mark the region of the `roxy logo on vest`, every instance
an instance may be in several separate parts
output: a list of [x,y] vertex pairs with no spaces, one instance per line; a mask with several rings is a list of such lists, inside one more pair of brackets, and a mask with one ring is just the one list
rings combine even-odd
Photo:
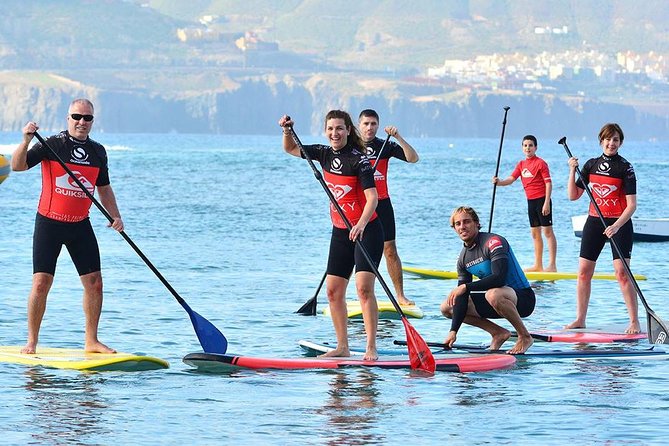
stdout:
[[352,187],[347,185],[339,185],[333,184],[328,182],[327,185],[337,200],[338,201],[343,197],[347,195],[352,189]]
[[591,183],[591,190],[595,193],[594,197],[596,202],[599,206],[617,206],[619,201],[617,198],[606,198],[615,192],[618,188],[614,185]]

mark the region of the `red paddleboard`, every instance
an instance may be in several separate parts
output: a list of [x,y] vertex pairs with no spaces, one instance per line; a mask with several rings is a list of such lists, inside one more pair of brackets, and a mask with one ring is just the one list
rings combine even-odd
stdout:
[[[378,360],[372,361],[367,361],[360,358],[350,357],[322,358],[276,358],[240,356],[228,354],[190,353],[183,358],[183,362],[204,371],[215,372],[223,372],[241,369],[269,369],[292,370],[327,369],[336,369],[350,367],[366,367],[400,369],[411,369],[411,364],[407,355],[389,356],[380,356]],[[481,355],[471,354],[451,354],[435,355],[436,371],[463,372],[476,372],[510,368],[516,361],[514,355],[502,354]]]
[[611,333],[596,331],[570,331],[546,332],[540,331],[538,332],[531,332],[532,337],[536,340],[547,342],[583,343],[601,343],[624,342],[630,342],[647,339],[647,333],[632,334],[618,333]]

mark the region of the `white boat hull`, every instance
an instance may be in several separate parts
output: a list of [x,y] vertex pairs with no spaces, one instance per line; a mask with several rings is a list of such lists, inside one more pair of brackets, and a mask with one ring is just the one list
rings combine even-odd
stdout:
[[[633,217],[634,237],[634,241],[647,242],[660,242],[669,241],[669,218],[643,218]],[[576,237],[581,237],[584,225],[588,215],[571,216],[573,230]]]

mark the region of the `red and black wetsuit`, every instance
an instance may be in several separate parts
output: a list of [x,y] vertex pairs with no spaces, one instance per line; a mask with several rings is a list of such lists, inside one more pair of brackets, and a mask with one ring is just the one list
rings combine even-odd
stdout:
[[[38,206],[33,245],[33,260],[34,272],[44,272],[55,274],[56,261],[62,245],[66,245],[80,275],[101,270],[98,247],[88,216],[92,202],[59,163],[53,153],[45,146],[38,142],[27,153],[27,164],[29,169],[40,163],[42,164],[42,191]],[[89,138],[85,141],[77,140],[64,131],[47,139],[48,144],[86,187],[90,193],[94,193],[95,186],[110,185],[105,147]]]
[[[606,222],[607,226],[612,224],[620,217],[627,206],[626,195],[636,195],[636,176],[632,165],[624,158],[618,154],[610,157],[603,154],[599,157],[588,160],[581,171],[583,182],[577,177],[576,186],[582,189],[589,188]],[[608,239],[603,233],[604,229],[595,207],[591,202],[589,208],[589,216],[584,226],[582,235],[580,256],[595,262]],[[614,236],[615,240],[626,258],[631,258],[633,231],[632,219],[629,219]],[[613,259],[619,258],[614,249]]]
[[[309,157],[319,162],[323,170],[323,176],[326,183],[351,225],[355,225],[361,217],[366,201],[364,190],[375,187],[373,168],[364,154],[349,144],[337,152],[327,145],[305,145],[304,149]],[[373,271],[355,244],[349,240],[349,230],[331,202],[330,211],[333,227],[327,273],[349,279],[355,265],[357,271]],[[380,261],[383,250],[383,230],[375,212],[365,228],[362,242],[377,266]]]
[[[390,158],[394,157],[406,162],[406,156],[401,146],[395,142],[389,141],[383,146],[384,140],[376,137],[370,141],[365,142],[367,156],[371,160],[372,165],[375,169],[374,176],[379,202],[376,211],[380,219],[384,229],[385,241],[393,241],[396,237],[396,229],[394,213],[388,190],[387,175]],[[382,146],[383,150],[379,156]]]

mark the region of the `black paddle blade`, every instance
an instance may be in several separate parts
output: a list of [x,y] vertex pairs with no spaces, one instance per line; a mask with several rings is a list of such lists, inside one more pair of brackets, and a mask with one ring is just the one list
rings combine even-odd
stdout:
[[648,338],[650,343],[655,344],[669,344],[669,338],[668,336],[669,330],[664,322],[652,313],[647,311],[648,327]]
[[434,374],[436,370],[436,365],[434,357],[430,349],[424,340],[420,335],[408,321],[406,317],[402,315],[402,321],[404,325],[407,339],[407,344],[411,368],[415,370],[420,370],[430,374]]
[[327,270],[323,275],[318,286],[314,296],[304,303],[295,313],[303,315],[315,316],[317,309],[317,298],[320,291],[322,287],[326,280],[327,274]]
[[314,296],[304,303],[295,313],[308,316],[315,316],[317,308],[317,298],[318,297]]
[[195,332],[202,347],[205,353],[211,353],[226,354],[228,342],[224,335],[209,321],[194,311],[184,302],[180,302],[189,315]]

